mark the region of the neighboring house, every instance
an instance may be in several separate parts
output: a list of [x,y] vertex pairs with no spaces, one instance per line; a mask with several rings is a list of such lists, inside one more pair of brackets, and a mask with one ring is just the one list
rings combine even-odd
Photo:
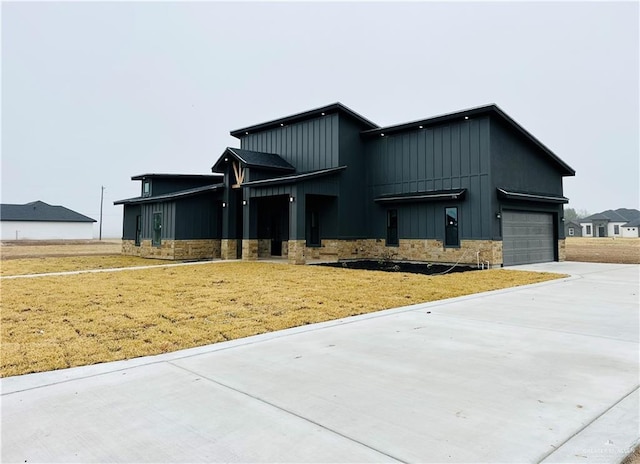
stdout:
[[579,220],[582,230],[583,237],[638,237],[638,220],[640,220],[640,211],[636,209],[620,208],[616,210],[607,210],[587,217]]
[[565,221],[564,226],[565,233],[565,237],[582,237],[582,229],[580,224],[577,219],[576,221]]
[[93,224],[95,220],[62,206],[54,206],[40,201],[36,201],[22,205],[14,204],[0,204],[0,227],[2,240],[17,240],[26,239],[35,240],[58,239],[93,239]]
[[[575,175],[575,171],[498,107],[490,105],[398,125],[381,127],[339,103],[335,104],[232,131],[231,135],[240,140],[240,148],[226,148],[211,169],[224,177],[210,180],[207,186],[174,188],[170,194],[155,192],[154,185],[159,179],[149,175],[132,178],[143,181],[142,196],[114,203],[124,205],[123,251],[128,254],[174,258],[256,259],[277,256],[287,257],[290,263],[303,263],[310,259],[373,259],[384,257],[407,260],[476,264],[481,261],[494,266],[564,260],[563,204],[569,202],[563,195],[562,177]],[[174,252],[200,246],[198,240],[206,240],[209,254]],[[191,216],[180,218],[178,210],[191,211]],[[171,185],[175,176],[166,175],[162,180]]]

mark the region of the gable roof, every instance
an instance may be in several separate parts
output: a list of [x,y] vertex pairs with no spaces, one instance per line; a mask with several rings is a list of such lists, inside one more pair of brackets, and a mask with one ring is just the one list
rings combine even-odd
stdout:
[[227,147],[223,153],[212,167],[211,170],[214,172],[224,172],[222,165],[229,156],[233,156],[248,167],[256,167],[269,170],[290,171],[295,171],[295,168],[278,154],[253,151],[243,149]]
[[637,218],[640,218],[640,211],[636,209],[620,208],[616,210],[608,210],[598,213],[589,216],[579,220],[582,222],[602,221],[619,222],[625,222],[625,223]]
[[500,120],[513,130],[531,142],[540,149],[555,163],[561,168],[563,175],[570,176],[575,176],[575,170],[568,165],[530,133],[509,116],[495,104],[491,104],[477,107],[410,122],[363,131],[362,136],[369,137],[385,135],[419,129],[453,121],[459,121],[482,115],[492,115]]
[[276,119],[266,122],[231,131],[230,134],[237,138],[253,133],[284,126],[310,119],[321,117],[333,113],[339,113],[347,116],[357,121],[370,129],[378,128],[379,126],[339,102],[332,104],[284,117]]
[[81,214],[62,206],[54,206],[41,201],[36,201],[21,205],[15,204],[0,204],[0,221],[28,221],[51,222],[97,222],[96,220]]

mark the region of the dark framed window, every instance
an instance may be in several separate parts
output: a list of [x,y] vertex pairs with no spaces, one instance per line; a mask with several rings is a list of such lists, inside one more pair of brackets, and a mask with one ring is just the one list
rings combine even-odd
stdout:
[[135,242],[135,246],[140,246],[141,242],[141,234],[142,226],[141,215],[137,215],[136,218]]
[[309,218],[309,246],[321,246],[320,236],[319,215],[317,210],[311,210]]
[[445,210],[445,247],[460,247],[458,228],[458,207],[446,207]]
[[620,233],[619,225],[614,225],[614,234],[616,234],[616,235]]
[[142,196],[145,197],[147,197],[151,195],[151,184],[150,180],[144,180],[143,183],[143,192]]
[[162,213],[153,213],[153,225],[152,246],[161,246],[161,240],[162,218]]
[[586,225],[586,233],[587,235],[591,235],[592,233],[592,229],[591,225]]
[[398,232],[398,213],[396,209],[387,210],[387,229],[386,246],[395,246],[399,245]]

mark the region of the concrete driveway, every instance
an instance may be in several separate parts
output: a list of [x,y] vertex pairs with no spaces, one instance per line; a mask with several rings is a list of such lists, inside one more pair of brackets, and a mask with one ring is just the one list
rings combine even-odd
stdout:
[[564,262],[511,268],[569,273],[573,276],[563,280],[396,309],[153,357],[2,379],[2,462],[14,462],[538,462],[619,462],[639,440],[639,266]]

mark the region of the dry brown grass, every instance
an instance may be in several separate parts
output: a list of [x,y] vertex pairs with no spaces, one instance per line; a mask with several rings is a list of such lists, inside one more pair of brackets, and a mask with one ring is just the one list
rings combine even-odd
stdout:
[[420,275],[255,262],[226,262],[180,267],[131,270],[110,273],[36,277],[2,281],[2,355],[0,375],[9,376],[156,354],[384,309],[554,279],[561,276],[555,274],[500,270],[482,271],[433,277]]
[[640,238],[617,238],[605,237],[599,238],[577,237],[568,237],[566,240],[566,259],[570,261],[610,263],[635,264],[640,264]]
[[97,269],[107,269],[177,263],[175,261],[141,258],[139,257],[118,255],[116,256],[76,256],[54,257],[47,257],[16,259],[4,260],[0,261],[0,275],[4,276],[38,274],[57,272],[86,270]]

